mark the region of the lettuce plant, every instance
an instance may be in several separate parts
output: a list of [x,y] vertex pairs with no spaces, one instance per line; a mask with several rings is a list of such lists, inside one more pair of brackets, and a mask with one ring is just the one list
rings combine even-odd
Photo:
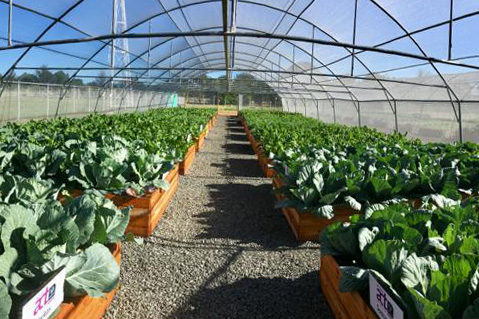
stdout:
[[84,195],[68,202],[63,207],[57,201],[49,200],[32,204],[28,207],[17,204],[0,204],[0,315],[5,318],[25,296],[38,287],[49,274],[63,266],[67,269],[65,293],[68,298],[87,294],[93,297],[100,297],[109,292],[117,286],[119,278],[119,267],[110,251],[105,245],[118,242],[123,239],[125,230],[129,221],[129,209],[120,210],[101,194],[91,190]]
[[444,205],[440,208],[432,202],[417,210],[406,204],[393,205],[386,209],[373,212],[369,218],[360,215],[352,217],[350,223],[337,223],[330,226],[323,231],[320,238],[323,254],[334,254],[352,266],[341,266],[342,277],[340,281],[341,291],[358,291],[366,293],[368,285],[368,273],[373,272],[387,285],[391,288],[407,312],[407,318],[445,319],[450,318],[473,318],[479,316],[479,240],[476,236],[479,232],[479,204],[475,198],[464,202],[460,205]]

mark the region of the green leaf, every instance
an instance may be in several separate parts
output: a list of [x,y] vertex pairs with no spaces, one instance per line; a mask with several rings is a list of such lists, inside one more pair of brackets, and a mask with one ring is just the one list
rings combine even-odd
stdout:
[[316,215],[316,216],[324,218],[331,219],[334,217],[334,211],[333,206],[329,205],[323,205],[325,206],[321,206],[311,209],[312,214]]
[[418,257],[416,253],[412,253],[412,254],[408,256],[402,265],[401,270],[401,280],[404,285],[408,288],[412,288],[418,291],[424,295],[427,293],[430,277],[430,272],[433,270],[439,270],[439,266],[437,262],[430,256],[424,257]]
[[473,304],[468,306],[465,310],[462,317],[464,319],[475,319],[479,318],[479,298],[473,301]]
[[401,273],[400,272],[402,265],[408,256],[408,252],[405,248],[403,243],[397,240],[386,240],[380,239],[375,241],[364,249],[362,253],[362,257],[363,261],[367,267],[375,270],[384,275],[386,279],[394,285],[400,280]]
[[377,227],[373,227],[370,231],[370,229],[366,227],[362,227],[364,228],[359,229],[358,234],[359,250],[363,251],[365,247],[373,242],[376,236],[379,232],[379,228]]
[[411,288],[408,288],[408,291],[414,303],[414,307],[418,314],[421,319],[452,319],[451,315],[447,311],[435,302],[429,300],[425,298],[419,293],[415,290]]
[[349,204],[351,208],[355,210],[360,211],[362,207],[361,203],[359,203],[356,199],[351,196],[345,196],[344,199],[345,202]]
[[340,292],[344,292],[363,291],[367,290],[369,286],[369,272],[368,270],[352,266],[340,266],[341,275],[339,283],[339,288]]
[[66,292],[68,296],[73,297],[87,294],[92,297],[100,297],[114,289],[118,285],[120,269],[115,259],[109,250],[104,246],[100,244],[94,244],[84,251],[86,262],[70,276],[66,277]]
[[0,280],[0,318],[9,318],[10,311],[12,306],[12,300],[9,294],[7,286]]

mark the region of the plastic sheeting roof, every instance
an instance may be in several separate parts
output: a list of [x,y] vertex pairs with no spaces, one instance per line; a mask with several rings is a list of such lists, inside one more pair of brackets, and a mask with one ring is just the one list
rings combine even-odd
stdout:
[[[5,75],[35,70],[45,64],[53,70],[65,70],[72,78],[95,79],[102,71],[119,81],[130,78],[152,85],[167,81],[187,85],[188,80],[213,72],[224,72],[230,77],[242,71],[265,81],[283,97],[324,100],[381,101],[449,101],[453,104],[468,101],[479,101],[479,32],[479,1],[463,0],[227,0],[125,0],[125,26],[117,22],[115,35],[112,30],[113,6],[122,0],[13,0],[11,33],[13,44],[8,44],[9,0],[0,0],[0,72]],[[111,62],[112,42],[115,47],[115,62]]]

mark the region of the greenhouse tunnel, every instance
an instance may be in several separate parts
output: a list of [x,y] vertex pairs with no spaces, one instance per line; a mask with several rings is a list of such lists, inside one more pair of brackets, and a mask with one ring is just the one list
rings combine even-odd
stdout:
[[[433,142],[460,145],[466,141],[479,144],[479,1],[463,0],[97,0],[0,0],[0,122],[2,127],[11,122],[26,123],[32,120],[81,117],[94,114],[142,113],[152,109],[199,107],[237,112],[254,108],[300,114],[327,123],[335,123],[353,127],[368,127],[387,134],[397,132],[425,143]],[[271,191],[254,168],[234,167],[241,161],[253,161],[254,157],[237,145],[233,150],[236,120],[224,117],[210,135],[211,145],[206,142],[206,156],[200,152],[191,177],[183,177],[188,187],[207,192],[201,178],[218,189],[209,191],[218,203],[201,203],[197,205],[214,205],[216,212],[237,198],[223,193],[257,193],[235,204],[246,205],[250,200],[259,203],[258,214],[269,205],[274,207]],[[218,282],[204,294],[205,283],[195,287],[200,290],[183,305],[178,291],[172,291],[164,311],[159,311],[158,318],[210,318],[201,311],[212,312],[219,306],[218,316],[248,318],[247,310],[233,314],[218,305],[202,308],[201,304],[214,297],[227,303],[232,301],[243,287],[261,295],[259,302],[268,303],[269,294],[257,287],[261,282],[246,283],[250,278],[223,286]],[[161,254],[175,254],[174,247],[211,245],[200,249],[222,250],[237,238],[228,239],[216,244],[212,238],[201,237],[200,230],[194,230],[203,241],[196,242],[187,235],[163,238],[160,232],[144,245],[162,245]],[[317,246],[295,246],[273,238],[271,246],[250,238],[249,246],[241,247],[235,253],[267,250],[270,255],[287,246],[285,257],[299,263],[288,251],[296,249],[305,255]],[[128,311],[132,318],[156,318],[153,306],[143,313],[133,308],[134,298],[123,293],[106,318],[123,318]],[[299,297],[287,304],[303,318],[316,317],[305,310],[308,301],[302,302]],[[184,190],[179,196],[186,203],[171,207],[172,212],[194,209],[195,200]],[[224,222],[218,216],[216,231],[239,235],[232,221]],[[322,295],[311,311],[324,313],[324,318],[333,318]],[[288,310],[267,304],[265,308],[277,317],[295,318]],[[241,257],[219,254],[210,257],[233,264]],[[206,160],[209,153],[227,157],[228,164]],[[265,282],[267,289],[283,289],[289,282]],[[302,286],[312,275],[304,271],[293,285]],[[167,221],[166,226],[173,233],[185,234]],[[166,285],[179,274],[173,272],[161,285]],[[135,262],[145,262],[144,258],[133,253]],[[308,255],[304,263],[316,263],[316,259]],[[262,317],[262,313],[256,309],[251,317]],[[280,262],[281,257],[275,255],[271,262]],[[257,267],[274,267],[266,262]],[[269,228],[267,219],[260,226]],[[262,195],[271,199],[264,204]],[[125,291],[138,293],[127,286]],[[223,180],[215,186],[215,178]],[[239,265],[233,271],[242,272]],[[248,308],[248,298],[242,306]]]
[[[368,125],[387,132],[395,130],[428,140],[443,141],[477,141],[477,127],[473,122],[477,100],[477,52],[472,44],[477,36],[473,31],[478,19],[478,5],[470,0],[412,1],[406,5],[398,1],[216,1],[138,1],[124,4],[125,10],[113,10],[113,1],[65,1],[59,2],[5,1],[0,6],[3,24],[1,38],[1,48],[3,120],[22,119],[31,115],[18,109],[13,80],[15,75],[41,70],[64,71],[69,79],[52,90],[48,116],[72,112],[73,94],[87,95],[85,90],[76,91],[73,87],[76,80],[101,82],[101,89],[89,94],[105,98],[104,90],[121,87],[121,92],[112,95],[126,108],[150,106],[150,96],[145,91],[125,102],[123,97],[132,87],[151,88],[152,104],[163,103],[157,89],[177,90],[182,97],[189,91],[202,91],[202,86],[193,83],[201,76],[211,74],[216,78],[223,74],[223,91],[236,90],[229,86],[237,74],[247,73],[264,82],[280,96],[284,111],[301,110],[309,116],[318,116],[324,121],[353,125]],[[24,88],[40,99],[46,88],[26,84]],[[107,107],[107,100],[99,103],[95,101],[86,112]],[[42,106],[32,117],[45,115],[46,105]],[[101,12],[101,18],[93,12]]]

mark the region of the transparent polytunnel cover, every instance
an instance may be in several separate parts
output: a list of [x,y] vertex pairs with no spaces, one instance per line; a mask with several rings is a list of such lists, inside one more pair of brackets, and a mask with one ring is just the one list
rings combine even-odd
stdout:
[[[365,115],[377,111],[377,115],[397,118],[381,125],[387,127],[394,126],[400,130],[397,119],[418,116],[434,110],[447,113],[452,129],[446,139],[462,139],[462,117],[468,116],[473,126],[476,104],[479,100],[479,2],[467,0],[239,0],[45,0],[0,0],[0,71],[4,88],[14,76],[41,70],[64,71],[68,80],[61,84],[66,88],[80,80],[86,83],[102,78],[101,84],[133,82],[147,88],[158,88],[167,83],[184,90],[201,88],[202,84],[196,80],[207,75],[225,79],[224,90],[262,90],[253,86],[229,84],[239,74],[245,73],[268,84],[267,94],[272,90],[284,99],[283,109],[289,99],[302,101],[303,105],[317,110],[336,107],[334,119],[352,118],[363,109]],[[362,123],[378,127],[377,121],[364,118]],[[349,114],[339,115],[341,107]],[[324,117],[330,117],[332,109]]]

